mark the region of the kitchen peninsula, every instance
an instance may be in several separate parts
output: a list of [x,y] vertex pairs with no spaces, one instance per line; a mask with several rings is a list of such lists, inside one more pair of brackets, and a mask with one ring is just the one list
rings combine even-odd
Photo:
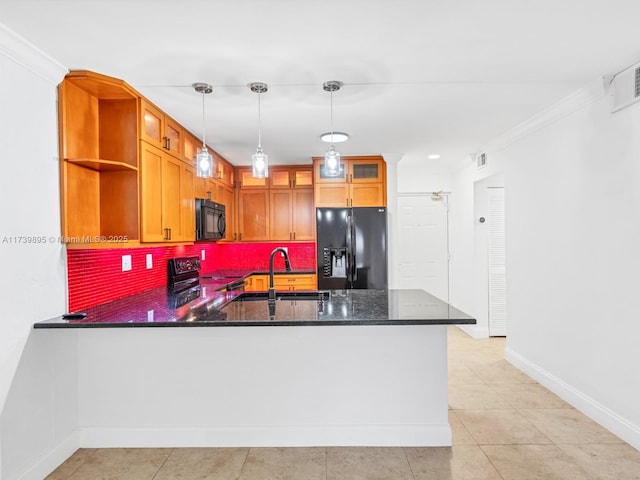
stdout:
[[[135,322],[82,321],[54,319],[34,325],[40,335],[59,335],[63,344],[76,343],[77,367],[78,430],[82,447],[241,446],[382,445],[450,446],[451,432],[448,422],[446,324],[474,323],[474,319],[421,290],[355,290],[327,292],[321,300],[286,298],[278,299],[274,318],[258,312],[266,300],[231,302],[238,293],[205,291],[205,295],[179,308],[183,314],[165,321],[157,317]],[[118,328],[144,325],[168,328]]]

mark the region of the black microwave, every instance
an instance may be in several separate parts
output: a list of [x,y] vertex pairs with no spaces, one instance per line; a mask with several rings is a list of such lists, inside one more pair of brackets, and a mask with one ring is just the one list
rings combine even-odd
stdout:
[[213,241],[221,239],[225,237],[226,224],[225,213],[225,205],[217,203],[207,199],[195,199],[196,225],[196,241]]

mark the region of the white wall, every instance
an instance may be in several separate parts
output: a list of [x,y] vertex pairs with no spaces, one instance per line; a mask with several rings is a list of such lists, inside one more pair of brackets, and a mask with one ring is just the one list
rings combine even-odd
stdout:
[[484,226],[477,221],[484,206],[479,200],[480,195],[476,193],[489,186],[499,186],[503,181],[502,173],[504,156],[498,151],[487,151],[487,165],[480,169],[477,168],[474,159],[468,158],[461,162],[453,176],[450,206],[450,303],[477,319],[476,325],[463,326],[462,328],[474,337],[488,337],[488,316],[486,242],[480,237],[486,234]]
[[506,267],[508,332],[506,358],[634,446],[640,448],[640,383],[636,381],[640,354],[637,344],[640,337],[640,297],[637,292],[640,258],[640,104],[612,115],[600,78],[487,145],[488,165],[479,171],[470,159],[463,163],[453,178],[451,210],[451,303],[479,319],[479,324],[469,332],[482,337],[484,302],[478,268],[481,253],[476,247],[478,204],[474,197],[474,186],[480,186],[504,172],[506,215]]
[[[11,478],[8,472],[15,472],[49,447],[53,425],[41,412],[54,406],[44,398],[35,411],[32,395],[43,391],[38,388],[42,373],[39,368],[53,359],[36,355],[29,347],[31,329],[34,322],[61,314],[65,307],[65,265],[64,250],[57,240],[60,230],[59,201],[56,85],[64,76],[64,69],[0,25],[0,90],[2,98],[0,113],[0,149],[3,161],[0,179],[0,262],[5,272],[11,272],[11,279],[5,274],[0,277],[0,288],[3,300],[3,316],[0,327],[0,477]],[[24,450],[16,448],[24,439],[28,430],[30,443],[23,444]],[[25,243],[30,239],[42,239],[43,243]],[[44,440],[35,441],[34,433],[41,434]],[[16,415],[24,421],[20,423],[10,420]],[[25,358],[29,359],[19,370],[18,365]]]
[[505,151],[506,234],[507,244],[508,357],[513,361],[629,442],[640,449],[640,387],[637,371],[640,360],[639,284],[640,256],[640,104],[614,114],[609,114],[609,99],[602,93],[596,100],[510,145]]

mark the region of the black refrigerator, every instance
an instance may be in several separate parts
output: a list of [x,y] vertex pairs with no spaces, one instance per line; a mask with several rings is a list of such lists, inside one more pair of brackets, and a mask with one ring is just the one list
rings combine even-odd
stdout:
[[359,207],[355,208],[316,208],[318,289],[387,289],[387,212],[385,207]]

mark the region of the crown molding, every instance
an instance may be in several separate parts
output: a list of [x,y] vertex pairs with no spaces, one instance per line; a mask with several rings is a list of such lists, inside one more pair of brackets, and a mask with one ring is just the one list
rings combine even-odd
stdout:
[[16,33],[4,25],[0,23],[0,53],[37,75],[49,82],[55,85],[59,84],[68,71],[66,67]]
[[606,78],[597,78],[564,98],[501,135],[483,146],[480,151],[486,152],[500,150],[521,139],[562,119],[603,98],[607,95]]

